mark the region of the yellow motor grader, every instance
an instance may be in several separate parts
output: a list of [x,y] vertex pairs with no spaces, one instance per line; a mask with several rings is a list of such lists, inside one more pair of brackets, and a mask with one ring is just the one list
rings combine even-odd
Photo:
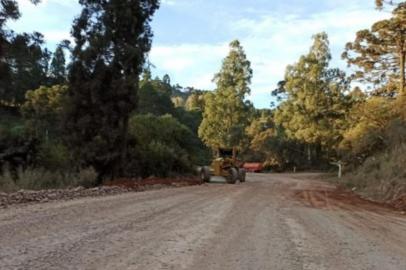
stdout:
[[205,182],[210,182],[211,176],[220,176],[225,178],[227,183],[234,184],[238,181],[245,182],[246,175],[246,171],[242,167],[243,163],[237,159],[237,153],[236,149],[218,149],[215,153],[215,157],[212,162],[210,166],[205,166],[201,168],[200,173],[201,180]]

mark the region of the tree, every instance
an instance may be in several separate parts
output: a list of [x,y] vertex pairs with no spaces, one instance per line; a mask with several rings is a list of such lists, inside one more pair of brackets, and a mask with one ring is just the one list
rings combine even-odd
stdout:
[[83,7],[81,14],[74,22],[72,32],[76,45],[72,52],[72,62],[69,74],[69,88],[68,93],[69,99],[66,117],[66,128],[69,142],[86,165],[92,165],[99,174],[99,180],[124,174],[127,151],[128,122],[130,114],[136,109],[136,101],[139,78],[146,58],[146,53],[150,50],[153,36],[150,24],[151,19],[159,4],[159,0],[81,0],[80,2]]
[[61,85],[55,85],[50,87],[43,86],[35,90],[29,91],[26,94],[25,102],[21,108],[23,116],[27,119],[31,130],[32,130],[37,138],[43,136],[48,140],[49,133],[53,134],[57,133],[60,121],[62,120],[63,107],[67,90],[67,86]]
[[228,148],[240,146],[244,138],[249,113],[252,106],[249,102],[245,101],[246,95],[250,94],[250,90],[249,86],[251,82],[252,74],[251,66],[239,41],[236,40],[230,43],[230,50],[229,54],[224,60],[220,72],[215,75],[214,80],[217,86],[216,90],[212,93],[205,94],[205,107],[203,115],[203,120],[199,128],[199,135],[205,143],[207,145],[213,148],[223,147]]
[[328,151],[334,148],[340,140],[342,131],[345,127],[345,116],[348,110],[348,98],[344,94],[348,86],[348,83],[343,72],[337,69],[329,69],[329,63],[331,59],[328,37],[326,33],[319,33],[313,37],[314,42],[308,54],[301,57],[296,64],[287,67],[284,83],[279,85],[284,89],[286,97],[285,101],[280,104],[275,113],[275,121],[277,125],[281,125],[289,138],[309,145],[308,152],[309,163],[311,160],[311,144],[315,149],[321,148]]
[[392,108],[393,106],[393,101],[385,97],[375,96],[367,98],[364,95],[363,99],[362,97],[353,105],[348,118],[349,127],[343,135],[343,139],[340,144],[340,149],[347,153],[347,159],[351,159],[356,158],[357,161],[364,161],[366,157],[387,146],[385,140],[385,132],[390,122],[396,118]]
[[[17,20],[21,15],[19,10],[17,1],[13,0],[1,0],[0,3],[0,61],[5,54],[5,49],[4,47],[7,42],[7,39],[8,31],[5,30],[4,27],[8,19],[9,20]],[[32,4],[36,4],[40,2],[39,0],[31,0]]]
[[66,68],[66,61],[62,45],[58,46],[53,54],[53,55],[50,66],[50,78],[51,84],[65,84],[66,82],[67,77]]
[[393,17],[389,19],[376,22],[371,28],[371,30],[366,29],[357,32],[355,41],[347,43],[345,51],[342,56],[347,61],[349,65],[355,65],[360,68],[355,75],[356,78],[378,85],[385,85],[393,81],[398,82],[398,91],[401,95],[405,95],[405,76],[406,54],[406,3],[401,3],[393,12]]
[[[1,30],[5,23],[8,19],[12,19],[15,20],[19,18],[21,14],[20,14],[17,1],[13,0],[1,0],[0,3],[0,28]],[[32,4],[36,4],[40,2],[40,0],[31,0]]]
[[162,82],[168,86],[172,85],[171,84],[170,76],[167,74],[166,73],[163,77],[162,81],[164,81]]
[[401,1],[387,0],[375,0],[376,7],[381,10],[382,8],[383,10],[384,5],[388,5],[392,6],[397,5],[400,3],[401,3]]
[[36,32],[32,34],[26,34],[26,33],[15,35],[13,34],[8,41],[7,49],[7,53],[4,57],[3,65],[4,71],[0,76],[7,78],[7,80],[0,80],[0,99],[9,103],[17,105],[24,103],[25,93],[29,90],[36,89],[42,85],[46,84],[48,80],[48,65],[50,57],[50,53],[47,49],[43,49],[44,41],[42,34]]
[[204,93],[202,92],[193,92],[195,93],[191,93],[189,97],[186,100],[185,105],[185,109],[189,111],[204,111]]
[[158,78],[151,80],[149,76],[144,76],[144,77],[140,84],[140,88],[138,94],[138,100],[139,98],[138,107],[138,112],[142,114],[146,114],[150,113],[158,116],[166,114],[174,114],[174,105],[172,102],[170,94],[171,92],[171,86],[166,83]]
[[[155,116],[151,114],[135,115],[130,118],[130,136],[135,142],[130,152],[130,157],[129,170],[132,176],[138,176],[147,177],[152,175],[161,176],[167,176],[171,173],[189,172],[193,166],[200,157],[201,151],[198,138],[184,125],[171,115]],[[143,156],[144,158],[140,160],[136,156]]]
[[[277,88],[275,89],[271,92],[271,96],[275,98],[278,103],[279,103],[287,99],[287,95],[286,94],[287,92],[285,88],[286,82],[286,81],[282,80],[284,81],[279,81],[277,84]],[[277,107],[275,101],[272,101],[271,104],[270,104],[272,108]]]
[[[13,0],[1,0],[0,3],[0,99],[4,98],[5,92],[10,92],[10,88],[6,86],[12,80],[11,75],[11,68],[7,62],[6,57],[10,48],[14,48],[10,41],[11,38],[15,36],[13,32],[5,29],[5,25],[8,20],[17,20],[21,15],[19,11],[18,5],[17,1]],[[36,0],[31,0],[32,3],[36,4],[40,1]]]

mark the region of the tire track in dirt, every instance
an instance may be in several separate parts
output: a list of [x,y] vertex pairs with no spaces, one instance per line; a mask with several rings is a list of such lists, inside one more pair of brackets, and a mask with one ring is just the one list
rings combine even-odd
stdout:
[[[324,210],[339,212],[339,218],[336,222],[350,229],[352,233],[364,238],[369,239],[377,245],[384,246],[386,250],[406,256],[406,218],[398,212],[379,204],[362,199],[355,195],[336,188],[334,186],[328,187],[324,190],[320,187],[326,184],[319,181],[306,181],[305,190],[300,190],[300,187],[296,188],[293,196],[301,201],[308,207],[318,209],[326,209]],[[313,185],[313,190],[309,189],[309,185]]]

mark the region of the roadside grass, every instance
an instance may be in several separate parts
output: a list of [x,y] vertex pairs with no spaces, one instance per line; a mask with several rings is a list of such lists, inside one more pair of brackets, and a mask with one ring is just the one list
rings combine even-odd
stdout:
[[84,169],[76,173],[70,172],[54,172],[41,169],[35,169],[19,170],[17,173],[19,177],[15,180],[7,169],[0,177],[0,191],[9,193],[10,192],[14,192],[22,189],[27,190],[57,189],[61,189],[80,186],[87,187],[91,187],[96,185],[97,174],[93,168],[87,168],[89,169]]
[[395,200],[406,195],[406,144],[404,143],[378,154],[370,157],[359,167],[353,171],[348,173],[343,177],[342,182],[346,187],[353,189],[365,196],[378,201],[386,201]]

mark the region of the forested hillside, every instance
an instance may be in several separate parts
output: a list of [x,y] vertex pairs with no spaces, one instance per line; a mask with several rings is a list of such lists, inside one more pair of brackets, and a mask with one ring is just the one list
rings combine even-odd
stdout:
[[395,197],[405,191],[406,110],[405,64],[406,60],[406,2],[376,1],[377,8],[393,12],[389,19],[371,23],[370,29],[360,29],[343,49],[342,57],[350,67],[344,70],[331,66],[330,43],[327,32],[314,33],[308,52],[286,68],[285,75],[270,93],[274,100],[268,109],[256,109],[248,99],[251,92],[251,82],[255,73],[240,41],[236,40],[231,42],[218,73],[212,75],[215,89],[196,89],[190,86],[173,85],[169,76],[153,77],[148,57],[153,41],[152,19],[159,6],[159,1],[80,0],[82,10],[72,23],[73,43],[62,39],[54,52],[48,51],[43,35],[39,33],[17,33],[7,27],[7,22],[20,19],[17,1],[5,0],[0,2],[0,180],[0,190],[56,188],[78,185],[101,185],[103,181],[123,177],[133,178],[154,176],[167,177],[175,175],[193,173],[195,166],[209,164],[214,149],[237,147],[242,160],[263,163],[267,170],[276,171],[307,170],[336,170],[334,163],[343,163],[349,186],[367,190],[380,198]]

